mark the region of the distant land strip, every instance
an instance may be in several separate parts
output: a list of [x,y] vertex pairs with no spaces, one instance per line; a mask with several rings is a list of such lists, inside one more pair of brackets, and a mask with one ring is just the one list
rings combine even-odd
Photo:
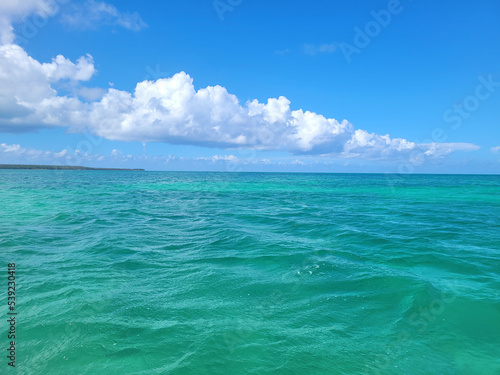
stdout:
[[29,169],[52,170],[107,170],[130,171],[144,171],[144,169],[137,169],[115,168],[95,168],[79,166],[74,166],[52,165],[34,165],[12,164],[0,164],[0,169]]

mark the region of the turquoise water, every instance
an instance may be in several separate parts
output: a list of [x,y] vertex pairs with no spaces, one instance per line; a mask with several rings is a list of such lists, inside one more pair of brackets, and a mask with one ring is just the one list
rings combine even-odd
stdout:
[[[0,172],[0,273],[3,277],[0,304],[0,346],[4,352],[0,361],[0,374],[467,374],[500,374],[500,176],[449,176],[423,175],[403,176],[331,174],[181,173],[160,172],[4,170]],[[17,353],[15,370],[7,366],[7,263],[16,262],[17,300]]]

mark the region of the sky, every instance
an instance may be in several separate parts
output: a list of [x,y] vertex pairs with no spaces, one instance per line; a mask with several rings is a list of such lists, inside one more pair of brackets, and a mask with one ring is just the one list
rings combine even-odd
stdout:
[[0,5],[0,163],[70,165],[161,170],[400,173],[500,173],[500,1],[484,0],[479,2],[414,0],[340,0],[336,1],[186,0],[139,1],[125,0],[1,0]]

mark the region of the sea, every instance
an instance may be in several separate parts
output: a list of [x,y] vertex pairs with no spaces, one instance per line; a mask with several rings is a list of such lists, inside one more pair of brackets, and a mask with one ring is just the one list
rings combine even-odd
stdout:
[[[381,374],[500,375],[500,175],[427,175],[105,171],[0,170],[0,312],[0,374],[46,375],[255,374]],[[9,275],[15,278],[15,294],[9,294]],[[13,315],[15,340],[9,336]],[[10,357],[14,340],[14,366]]]

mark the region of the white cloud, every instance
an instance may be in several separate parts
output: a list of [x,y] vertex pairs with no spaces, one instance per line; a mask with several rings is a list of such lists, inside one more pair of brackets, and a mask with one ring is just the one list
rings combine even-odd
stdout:
[[418,144],[401,138],[392,138],[387,134],[383,136],[373,133],[369,133],[364,130],[358,129],[354,133],[349,141],[344,146],[344,150],[341,156],[348,158],[381,159],[390,159],[396,157],[404,157],[414,165],[421,165],[425,160],[432,159],[438,159],[457,151],[477,151],[480,147],[476,145],[468,143],[422,143]]
[[339,45],[338,43],[334,42],[333,43],[329,43],[317,45],[313,44],[304,44],[303,49],[304,53],[312,56],[318,54],[328,54],[332,53],[336,51]]
[[[0,164],[31,164],[54,165],[104,166],[123,168],[128,168],[132,165],[139,168],[150,167],[154,169],[159,168],[170,163],[176,163],[181,166],[180,169],[184,169],[183,165],[189,166],[193,159],[186,159],[173,155],[136,155],[124,154],[120,150],[114,149],[109,153],[94,153],[77,149],[73,150],[71,146],[60,151],[52,151],[29,148],[25,148],[18,144],[12,144],[0,143]],[[198,158],[198,160],[205,160],[205,165],[212,165],[213,158]],[[234,156],[223,157],[219,160],[233,160]]]
[[1,150],[6,153],[21,154],[25,152],[27,150],[20,148],[22,147],[18,144],[8,145],[4,143],[2,143],[1,145],[0,143]]
[[64,149],[58,152],[38,150],[39,149],[25,148],[18,144],[12,144],[0,143],[0,163],[4,163],[9,162],[13,163],[28,162],[51,162],[49,163],[58,162],[64,162],[65,158],[68,153],[67,149]]
[[89,80],[95,72],[92,56],[88,55],[80,58],[74,63],[60,55],[55,58],[49,63],[41,63],[31,57],[19,46],[12,44],[0,45],[0,128],[12,131],[20,131],[43,127],[60,126],[65,126],[77,120],[81,112],[85,110],[86,105],[75,97],[59,96],[57,92],[52,85],[62,80],[68,80],[75,82]]
[[239,158],[233,155],[214,155],[211,157],[199,157],[195,159],[198,160],[206,160],[214,162],[222,161],[235,163],[239,162]]
[[500,146],[495,146],[497,147],[492,147],[491,150],[492,153],[496,153],[494,154],[500,153]]
[[116,149],[113,149],[111,153],[111,156],[118,157],[122,157],[123,155],[123,154],[120,150]]
[[234,162],[238,162],[238,158],[236,156],[232,155],[222,155],[224,156],[219,155],[215,155],[211,158],[215,161],[223,161]]
[[84,29],[94,29],[101,25],[111,25],[120,26],[130,30],[137,31],[148,26],[137,13],[121,12],[113,5],[98,1],[92,0],[88,0],[83,3],[78,4],[74,4],[62,15],[61,19],[63,23],[75,28]]
[[426,156],[443,156],[451,153],[457,151],[475,151],[480,149],[480,147],[476,145],[468,143],[430,143],[420,145],[428,148],[425,152]]
[[[77,64],[75,64],[61,55],[59,55],[53,59],[51,63],[44,63],[41,65],[41,69],[49,81],[56,81],[65,79],[69,79],[77,81],[88,81],[95,73],[92,56],[88,55],[85,57],[81,57],[77,60]],[[18,50],[15,52],[19,53],[21,51]],[[32,63],[36,60],[31,59]],[[20,60],[26,57],[22,56]]]
[[379,157],[390,156],[391,153],[409,151],[413,149],[417,146],[414,142],[410,142],[405,139],[397,138],[392,139],[388,134],[382,136],[374,133],[369,133],[365,130],[357,129],[352,135],[351,139],[344,144],[344,155],[356,156],[356,155],[361,154],[366,156]]
[[58,158],[62,158],[68,155],[68,151],[65,149],[62,150],[62,151],[55,153],[54,154],[55,157]]
[[[284,97],[268,99],[267,103],[261,103],[256,100],[250,101],[242,105],[236,97],[220,86],[206,87],[196,91],[191,77],[182,71],[172,77],[155,81],[145,81],[138,83],[134,93],[110,89],[101,101],[93,103],[89,109],[88,117],[83,123],[92,131],[101,136],[112,140],[149,142],[154,141],[231,148],[283,149],[293,152],[315,153],[326,150],[341,149],[343,142],[349,139],[353,128],[351,124],[345,120],[340,122],[309,111],[291,110],[289,100]],[[75,126],[75,130],[83,130]]]

